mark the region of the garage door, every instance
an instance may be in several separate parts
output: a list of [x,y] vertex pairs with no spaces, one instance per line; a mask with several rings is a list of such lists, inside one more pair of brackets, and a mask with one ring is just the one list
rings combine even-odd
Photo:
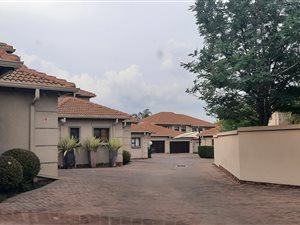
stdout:
[[170,153],[189,153],[189,142],[185,142],[187,141],[183,142],[170,142]]
[[152,143],[151,147],[152,153],[165,153],[165,141],[152,141]]

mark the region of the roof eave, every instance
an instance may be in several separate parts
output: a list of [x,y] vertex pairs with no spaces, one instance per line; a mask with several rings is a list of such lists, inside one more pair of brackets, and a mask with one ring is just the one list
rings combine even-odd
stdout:
[[112,115],[84,115],[68,114],[58,114],[58,117],[61,118],[70,118],[77,119],[75,118],[80,119],[124,119],[124,120],[128,118],[129,117],[114,115],[116,116]]
[[39,85],[25,84],[9,82],[5,82],[1,81],[0,84],[0,86],[5,87],[23,88],[26,89],[37,89],[53,91],[64,92],[69,92],[73,93],[79,90],[78,88],[72,87],[61,87],[47,86]]
[[0,65],[1,67],[16,68],[16,69],[21,67],[23,66],[23,62],[22,61],[18,62],[13,61],[9,61],[1,59],[0,60]]

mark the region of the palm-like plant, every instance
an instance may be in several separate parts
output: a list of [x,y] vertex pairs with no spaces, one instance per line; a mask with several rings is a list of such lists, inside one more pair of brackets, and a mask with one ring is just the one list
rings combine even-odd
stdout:
[[130,115],[133,117],[137,119],[142,119],[148,117],[152,115],[152,112],[148,109],[147,109],[143,110],[143,111],[136,114],[137,113]]
[[61,152],[63,156],[64,167],[67,168],[71,168],[75,166],[75,152],[80,150],[77,148],[81,145],[80,144],[77,139],[76,139],[73,137],[68,137],[68,136],[61,139],[58,144],[58,148],[59,152]]
[[78,140],[73,137],[68,137],[68,136],[63,138],[59,141],[58,146],[58,148],[59,152],[60,152],[64,155],[62,156],[66,156],[66,154],[70,151],[75,150],[73,151],[78,151],[77,147],[81,146],[80,145],[78,142]]
[[115,138],[110,138],[108,142],[105,146],[108,150],[113,151],[118,151],[122,146],[122,145],[119,139]]
[[118,153],[118,151],[122,146],[122,145],[119,139],[115,138],[110,138],[107,144],[105,144],[105,146],[109,151],[109,162],[111,167],[116,166],[116,162]]
[[82,145],[84,149],[88,151],[89,155],[90,164],[92,168],[95,168],[97,165],[97,151],[102,144],[102,140],[98,138],[93,137],[95,136],[91,136],[89,137],[88,137],[84,140]]
[[88,151],[92,151],[96,152],[98,150],[102,143],[102,140],[93,136],[89,136],[91,137],[87,137],[84,141],[83,140],[82,147]]

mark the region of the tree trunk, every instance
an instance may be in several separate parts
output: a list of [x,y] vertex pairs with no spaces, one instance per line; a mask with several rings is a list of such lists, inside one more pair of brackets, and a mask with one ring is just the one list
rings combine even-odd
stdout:
[[271,109],[270,109],[268,101],[265,99],[261,100],[258,100],[257,103],[257,112],[259,116],[259,125],[262,126],[267,126],[269,122],[269,120],[272,114]]

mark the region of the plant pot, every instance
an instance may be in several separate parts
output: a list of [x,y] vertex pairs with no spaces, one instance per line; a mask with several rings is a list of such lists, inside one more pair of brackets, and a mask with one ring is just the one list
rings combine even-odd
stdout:
[[67,169],[74,168],[75,166],[75,154],[74,150],[70,150],[72,151],[67,151],[66,155],[64,157],[64,168]]
[[119,151],[114,150],[110,150],[109,153],[109,163],[111,167],[115,167],[116,165],[117,158],[118,152]]
[[89,160],[91,168],[96,168],[97,164],[97,151],[88,151]]

